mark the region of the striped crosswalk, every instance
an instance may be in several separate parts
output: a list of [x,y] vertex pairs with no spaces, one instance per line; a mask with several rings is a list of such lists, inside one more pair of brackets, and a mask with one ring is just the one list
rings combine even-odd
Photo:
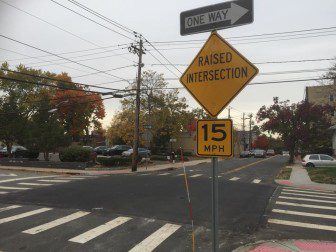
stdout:
[[269,217],[268,222],[272,227],[279,228],[300,228],[319,231],[320,230],[336,232],[336,193],[329,191],[325,191],[310,189],[295,188],[289,187],[285,187],[281,189],[280,194],[275,202],[274,208],[272,210],[270,218]]
[[[161,221],[157,221],[153,219],[144,221],[147,225],[151,225],[147,232],[143,224],[138,227],[139,217],[119,216],[112,218],[108,216],[104,217],[93,212],[83,211],[67,210],[67,214],[64,214],[64,210],[46,207],[39,207],[19,205],[0,205],[0,213],[5,212],[7,217],[0,218],[0,224],[12,225],[17,229],[16,234],[8,234],[11,236],[20,235],[21,239],[26,239],[26,243],[32,240],[28,236],[38,236],[45,233],[44,238],[45,250],[48,250],[48,241],[53,244],[55,235],[58,236],[60,230],[66,225],[66,229],[73,229],[73,231],[67,231],[68,237],[63,237],[64,249],[71,244],[76,244],[83,246],[93,241],[101,244],[109,240],[109,236],[115,237],[116,234],[120,235],[120,227],[127,225],[128,230],[133,231],[138,233],[144,230],[144,235],[140,235],[137,241],[129,244],[126,250],[135,252],[140,251],[152,251],[164,243],[176,232],[181,229],[182,225],[168,223]],[[120,242],[123,244],[128,242],[130,232],[124,232]],[[43,219],[38,217],[43,214]],[[11,211],[15,211],[14,214],[10,214]],[[4,242],[0,242],[2,247]],[[95,226],[91,226],[94,222]],[[187,232],[183,236],[188,235]],[[119,241],[112,241],[115,243]],[[169,244],[176,244],[174,242]],[[46,218],[48,221],[44,221]],[[186,229],[182,232],[186,232]]]

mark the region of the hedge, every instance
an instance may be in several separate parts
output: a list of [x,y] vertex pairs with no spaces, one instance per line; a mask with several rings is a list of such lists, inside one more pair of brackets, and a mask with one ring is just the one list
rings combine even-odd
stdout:
[[60,160],[63,162],[88,162],[92,160],[92,155],[91,151],[80,146],[71,146],[69,147],[64,149],[60,151],[59,156]]
[[151,160],[162,161],[167,161],[168,159],[167,158],[167,154],[166,156],[160,155],[151,155],[150,158]]
[[[96,160],[99,163],[104,166],[117,166],[128,165],[132,163],[132,156],[128,157],[114,156],[108,157],[102,156],[98,156]],[[141,159],[140,157],[138,161],[142,160]]]

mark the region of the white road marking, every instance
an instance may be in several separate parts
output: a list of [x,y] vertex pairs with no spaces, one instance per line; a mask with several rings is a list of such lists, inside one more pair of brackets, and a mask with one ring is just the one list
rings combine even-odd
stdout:
[[288,202],[276,201],[276,204],[281,205],[294,206],[298,207],[302,207],[318,209],[319,209],[336,210],[336,207],[324,206],[315,205],[305,204],[294,203]]
[[1,208],[0,207],[0,212],[1,212],[13,209],[19,208],[22,206],[18,205],[12,205],[10,206],[5,207]]
[[140,174],[140,176],[147,176],[151,174],[146,173],[142,173],[144,174]]
[[197,174],[190,176],[190,178],[194,178],[202,176],[202,174]]
[[336,201],[336,197],[318,195],[314,195],[299,193],[285,192],[281,192],[282,195],[292,195],[303,196],[317,198],[335,199]]
[[298,197],[293,197],[283,196],[279,196],[279,198],[284,199],[296,200],[301,201],[305,201],[318,202],[325,203],[336,204],[336,201],[321,200],[311,199],[304,198]]
[[336,198],[336,194],[332,193],[315,192],[300,190],[302,189],[298,190],[300,189],[284,189],[281,191],[292,192],[298,192],[307,194],[322,195],[326,195],[335,196]]
[[162,174],[158,174],[158,176],[165,176],[171,174],[169,173],[160,173]]
[[278,209],[273,209],[272,212],[284,214],[294,215],[303,216],[313,217],[329,219],[336,219],[336,216],[334,215],[319,214],[313,213],[303,212],[297,211],[293,211]]
[[50,182],[61,183],[70,182],[70,180],[58,180],[54,179],[56,180],[37,180],[40,182]]
[[0,194],[7,194],[9,192],[1,191],[0,190]]
[[156,231],[145,239],[130,250],[129,252],[147,252],[152,251],[164,241],[181,227],[180,225],[170,224],[165,224],[165,225]]
[[0,219],[0,224],[6,223],[12,221],[23,218],[27,217],[41,213],[51,210],[53,208],[42,208],[35,210],[12,216]]
[[254,183],[260,183],[262,181],[258,179],[255,179],[251,182]]
[[319,192],[324,193],[332,193],[334,192],[325,190],[311,189],[305,188],[289,187],[284,187],[284,189],[288,189],[292,190],[296,189],[294,190],[300,190],[310,192],[314,192],[314,193],[316,192],[321,193]]
[[61,179],[69,180],[67,179],[74,180],[83,180],[87,178],[79,177],[63,177]]
[[269,219],[268,222],[270,223],[283,225],[299,227],[306,228],[323,230],[332,231],[336,231],[336,227],[334,226],[321,225],[317,224],[307,223],[290,221],[274,219]]
[[90,214],[90,212],[79,211],[75,213],[69,215],[55,220],[32,228],[27,230],[23,231],[23,233],[30,234],[36,234],[50,229],[66,223]]
[[218,178],[221,178],[223,176],[218,175]]
[[34,183],[26,183],[22,182],[24,183],[17,183],[20,185],[26,185],[31,186],[29,185],[34,186],[49,186],[53,184],[48,184]]
[[12,187],[0,186],[0,189],[9,190],[28,190],[32,188],[20,187]]
[[88,231],[75,237],[70,239],[69,241],[83,244],[113,229],[119,226],[132,219],[133,218],[125,217],[118,217],[108,222],[95,228]]
[[240,179],[239,177],[234,177],[228,180],[232,181],[236,181]]
[[30,177],[18,178],[13,179],[1,180],[0,183],[3,183],[12,182],[26,180],[37,179],[41,179],[46,178],[57,177],[55,176],[38,176],[34,177]]
[[0,174],[0,176],[4,176],[9,177],[18,176],[16,174],[12,173],[8,174]]
[[182,174],[178,174],[175,176],[184,176],[183,172]]

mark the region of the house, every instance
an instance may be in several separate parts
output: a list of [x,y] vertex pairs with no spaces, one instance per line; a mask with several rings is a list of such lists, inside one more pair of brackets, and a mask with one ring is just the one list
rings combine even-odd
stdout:
[[[306,100],[311,103],[315,104],[324,105],[328,104],[334,106],[336,106],[336,79],[334,79],[334,84],[329,85],[325,85],[315,86],[306,87]],[[334,155],[336,155],[336,110],[332,116],[331,114],[331,121],[333,126],[328,129],[333,130],[332,145]]]

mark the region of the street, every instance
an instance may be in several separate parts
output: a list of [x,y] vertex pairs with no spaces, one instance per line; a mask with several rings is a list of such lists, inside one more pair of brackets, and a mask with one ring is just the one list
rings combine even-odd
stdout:
[[[168,236],[164,238],[157,233],[160,238],[155,246],[160,251],[189,251],[191,246],[190,235],[191,230],[184,184],[183,170],[152,173],[139,173],[127,175],[97,176],[92,177],[78,176],[56,176],[37,174],[25,174],[12,178],[1,178],[1,190],[12,188],[10,192],[1,196],[1,210],[0,215],[1,235],[0,250],[10,251],[23,249],[33,251],[49,249],[54,250],[103,250],[126,251],[134,247],[161,228],[166,228],[163,233]],[[226,251],[253,240],[253,235],[262,232],[266,223],[266,211],[269,201],[277,187],[273,181],[280,169],[285,164],[286,158],[279,156],[266,159],[235,159],[220,161],[219,177],[220,236],[221,248]],[[202,164],[187,168],[195,226],[196,244],[199,251],[207,251],[210,247],[211,209],[210,164]],[[112,220],[118,217],[127,219],[119,226],[104,227],[101,233],[86,234],[91,238],[81,238],[79,242],[74,242],[73,238]],[[72,214],[79,212],[80,216],[74,217],[38,228],[38,232],[25,232],[30,229]],[[42,212],[28,213],[42,208]],[[14,205],[21,207],[5,209]],[[27,216],[17,216],[28,212]]]

